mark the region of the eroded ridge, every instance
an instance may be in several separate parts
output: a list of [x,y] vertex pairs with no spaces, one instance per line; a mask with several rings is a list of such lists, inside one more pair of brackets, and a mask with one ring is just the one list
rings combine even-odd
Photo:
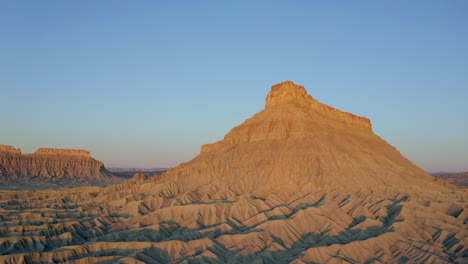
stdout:
[[273,87],[265,109],[231,130],[221,141],[203,148],[197,157],[158,176],[149,177],[138,173],[128,182],[103,188],[89,187],[59,191],[23,192],[0,192],[0,262],[9,263],[295,263],[468,263],[468,193],[441,180],[436,180],[403,156],[393,147],[372,132],[363,119],[328,107],[316,101],[300,86],[287,82]]
[[301,192],[295,193],[279,192],[263,197],[252,195],[236,195],[227,190],[214,193],[206,189],[196,189],[183,194],[171,195],[150,191],[157,188],[158,183],[151,179],[141,176],[125,184],[103,188],[89,188],[73,189],[66,192],[21,192],[1,194],[0,259],[1,263],[36,263],[40,262],[67,263],[93,263],[101,261],[132,263],[137,260],[146,263],[252,263],[258,261],[265,263],[333,263],[342,261],[354,263],[378,262],[387,263],[412,263],[415,259],[419,263],[464,263],[468,257],[467,238],[467,204],[457,192],[443,194],[436,202],[420,195],[412,196],[394,190],[383,195],[362,192],[344,193],[340,192],[314,193]]

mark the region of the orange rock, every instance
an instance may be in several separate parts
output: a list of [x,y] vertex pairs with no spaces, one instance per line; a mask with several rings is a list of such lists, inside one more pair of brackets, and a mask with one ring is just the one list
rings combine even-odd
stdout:
[[[266,108],[229,132],[221,141],[203,146],[200,154],[189,162],[182,164],[158,177],[147,177],[139,173],[125,183],[102,188],[88,187],[56,191],[28,192],[0,192],[0,263],[39,263],[46,262],[69,263],[117,262],[128,263],[410,263],[467,263],[468,245],[468,193],[449,184],[441,184],[401,155],[397,150],[372,132],[369,120],[332,108],[317,101],[307,94],[304,88],[290,82],[274,85],[267,99]],[[33,155],[43,158],[61,157],[85,160],[90,158],[73,155]]]
[[64,149],[46,148],[40,148],[33,154],[50,154],[69,155],[76,155],[80,156],[91,157],[90,154],[90,152],[85,150],[71,149]]
[[266,99],[266,108],[233,129],[220,141],[202,146],[200,155],[188,162],[170,170],[162,177],[162,181],[171,181],[181,191],[209,184],[218,188],[229,188],[237,193],[244,193],[256,190],[261,194],[284,189],[299,190],[362,189],[368,190],[391,187],[410,189],[418,192],[422,189],[438,189],[439,183],[432,181],[433,177],[402,156],[395,148],[373,133],[369,119],[344,112],[319,102],[308,95],[304,87],[288,81],[273,86]]
[[0,174],[6,175],[31,177],[38,176],[41,178],[56,179],[73,179],[97,181],[104,181],[113,175],[105,169],[103,163],[92,158],[87,150],[63,149],[59,149],[41,148],[32,154],[23,154],[18,150],[12,147],[6,146],[0,146]]
[[12,146],[4,145],[0,145],[0,151],[8,152],[12,153],[21,154],[21,149],[17,149]]

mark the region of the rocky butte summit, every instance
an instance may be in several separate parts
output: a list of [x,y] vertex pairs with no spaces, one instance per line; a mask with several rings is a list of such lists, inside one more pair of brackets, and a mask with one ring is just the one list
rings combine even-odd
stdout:
[[285,82],[273,86],[267,97],[265,109],[231,130],[221,141],[202,146],[200,154],[192,160],[155,177],[138,174],[126,183],[102,188],[94,187],[55,192],[24,192],[0,193],[0,202],[2,233],[0,260],[7,263],[51,262],[108,263],[392,263],[468,263],[468,217],[467,192],[440,180],[436,180],[404,157],[393,147],[373,133],[370,121],[366,118],[344,112],[319,102],[309,95],[303,87],[290,82]]
[[221,190],[230,190],[237,194],[251,192],[261,195],[280,190],[307,191],[340,189],[355,190],[369,190],[395,188],[410,190],[415,192],[437,190],[439,187],[432,177],[405,158],[393,147],[373,133],[369,119],[341,111],[319,102],[309,95],[303,87],[290,82],[284,82],[273,86],[266,99],[265,109],[231,130],[221,141],[202,146],[200,155],[188,163],[169,171],[163,179],[177,186],[178,191],[187,190],[206,184]]

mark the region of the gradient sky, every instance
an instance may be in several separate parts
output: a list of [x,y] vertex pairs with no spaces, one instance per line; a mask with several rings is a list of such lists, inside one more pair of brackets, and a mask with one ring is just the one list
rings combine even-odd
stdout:
[[165,1],[44,1],[0,1],[0,144],[13,145],[28,153],[42,147],[87,149],[108,167],[171,167],[191,159],[198,154],[201,145],[219,140],[232,128],[263,109],[266,96],[273,84],[288,80],[304,86],[312,96],[322,102],[345,111],[371,118],[374,132],[399,149],[402,154],[427,171],[468,171],[468,1]]

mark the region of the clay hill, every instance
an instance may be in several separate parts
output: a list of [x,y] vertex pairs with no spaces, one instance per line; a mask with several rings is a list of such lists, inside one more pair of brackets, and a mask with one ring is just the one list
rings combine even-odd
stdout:
[[104,182],[114,180],[114,176],[110,172],[106,170],[102,162],[92,158],[89,152],[85,150],[40,148],[32,154],[22,154],[20,149],[17,149],[11,146],[0,145],[0,172],[2,184],[7,184],[17,181],[22,182],[27,181],[26,184],[35,184],[43,182],[63,180],[69,183],[78,182]]
[[322,104],[310,96],[303,87],[289,81],[273,86],[267,97],[265,109],[231,130],[221,141],[202,146],[200,154],[192,160],[157,176],[149,177],[138,173],[128,182],[103,188],[91,187],[45,192],[0,192],[0,262],[11,263],[302,263],[468,263],[468,193],[442,180],[435,179],[402,156],[396,149],[374,134],[369,120]]

